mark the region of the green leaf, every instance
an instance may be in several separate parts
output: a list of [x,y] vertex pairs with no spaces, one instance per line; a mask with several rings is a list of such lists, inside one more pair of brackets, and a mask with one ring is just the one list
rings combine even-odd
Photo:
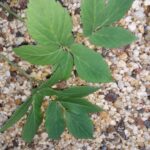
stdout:
[[32,102],[32,97],[30,97],[27,101],[22,104],[12,115],[7,121],[0,129],[0,132],[3,132],[9,128],[16,123],[25,115],[28,110],[28,109]]
[[27,24],[28,30],[31,35],[39,44],[44,45],[65,45],[63,46],[71,45],[73,42],[73,37],[71,32],[72,30],[72,22],[70,17],[66,9],[61,6],[59,2],[57,2],[54,0],[30,0],[29,3],[27,11]]
[[82,139],[84,138],[85,139],[89,139],[93,138],[93,124],[88,115],[83,113],[84,114],[77,114],[70,112],[65,112],[66,124],[69,131],[74,137]]
[[106,6],[104,3],[107,1],[103,0],[82,0],[81,9],[81,17],[83,25],[84,34],[87,36],[91,35],[92,33],[104,26],[109,25],[119,20],[124,16],[131,6],[134,0],[109,0]]
[[65,80],[70,77],[71,72],[73,67],[73,59],[71,55],[71,54],[66,52],[64,56],[61,61],[62,62],[58,62],[58,64],[57,64],[55,69],[51,77],[40,86],[40,88],[42,88],[47,86],[51,87],[50,86],[54,85],[54,84],[59,82],[60,81]]
[[63,90],[58,93],[58,96],[61,97],[68,97],[75,98],[88,96],[90,94],[97,91],[99,88],[98,87],[84,86],[80,86],[76,87],[71,87]]
[[46,120],[45,125],[47,132],[49,136],[49,138],[54,139],[59,139],[60,137],[60,136],[64,130],[65,128],[65,124],[63,115],[63,111],[61,107],[60,106],[57,101],[52,101],[49,106],[46,112]]
[[32,108],[28,116],[25,126],[23,128],[22,134],[22,138],[27,142],[31,142],[39,127],[42,122],[42,117],[41,108],[43,97],[43,95],[37,94],[36,93],[33,97]]
[[45,96],[53,96],[57,94],[59,92],[49,87],[42,87],[44,88],[39,88],[38,91],[38,95],[39,93],[42,97],[43,95],[43,99]]
[[99,28],[103,27],[104,26],[109,25],[121,19],[127,12],[130,8],[134,0],[109,0],[107,5],[106,7],[99,17]]
[[65,80],[70,77],[73,66],[73,58],[69,52],[66,52],[66,53],[59,63],[57,64],[56,65],[57,74],[61,75],[60,76],[60,79],[63,80]]
[[90,41],[94,44],[98,46],[101,46],[107,48],[116,48],[121,47],[127,45],[131,43],[135,40],[136,40],[136,37],[130,32],[120,27],[105,27],[103,28],[97,32],[96,32],[91,36],[90,37]]
[[81,3],[82,1],[81,6],[81,20],[83,24],[84,35],[87,36],[91,35],[92,33],[98,25],[99,23],[99,17],[101,14],[101,10],[102,12],[105,7],[105,0],[82,0]]
[[110,71],[107,64],[100,54],[97,53],[86,47],[82,45],[77,44],[73,44],[75,45],[72,45],[71,50],[73,54],[74,58],[74,62],[78,73],[81,78],[87,81],[92,82],[100,82],[105,83],[103,82],[108,82],[112,81],[112,79]]
[[29,45],[31,46],[22,46],[18,48],[16,48],[14,49],[15,53],[25,60],[28,61],[33,64],[43,65],[54,64],[61,60],[61,59],[65,54],[63,50],[57,46],[35,46]]
[[96,105],[95,105],[91,103],[85,99],[81,98],[83,99],[79,98],[66,98],[68,99],[64,99],[60,100],[61,104],[68,110],[77,114],[81,114],[86,112],[87,113],[101,112],[102,110],[101,108]]

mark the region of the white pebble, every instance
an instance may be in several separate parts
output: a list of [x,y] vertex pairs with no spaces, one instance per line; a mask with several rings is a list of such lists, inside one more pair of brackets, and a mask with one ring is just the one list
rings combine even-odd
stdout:
[[134,23],[132,23],[128,25],[128,27],[132,32],[136,31],[136,24]]
[[135,12],[135,17],[138,19],[143,20],[145,17],[145,15],[143,11],[139,11]]
[[150,0],[145,0],[144,3],[145,6],[149,6],[150,4]]

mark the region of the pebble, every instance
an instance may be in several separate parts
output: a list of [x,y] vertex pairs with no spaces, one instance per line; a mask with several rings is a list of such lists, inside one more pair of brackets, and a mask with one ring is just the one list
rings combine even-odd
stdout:
[[145,0],[144,3],[145,6],[150,6],[150,0]]
[[150,120],[146,120],[145,119],[144,124],[146,127],[146,128],[150,128]]
[[106,95],[105,96],[105,100],[112,102],[115,102],[117,100],[118,96],[118,94],[117,96],[114,92],[110,92]]
[[132,23],[128,25],[128,28],[133,32],[135,32],[137,27],[136,28],[136,23],[132,22]]
[[136,11],[134,15],[135,15],[136,18],[140,20],[144,20],[145,19],[145,15],[143,11],[139,10],[141,11]]

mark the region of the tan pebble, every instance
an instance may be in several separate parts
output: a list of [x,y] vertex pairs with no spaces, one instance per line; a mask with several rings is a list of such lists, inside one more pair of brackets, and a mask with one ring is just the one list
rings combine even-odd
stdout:
[[56,84],[57,88],[59,89],[63,89],[67,88],[67,86],[66,81],[62,81],[62,82]]
[[110,121],[110,117],[108,113],[108,112],[103,111],[103,112],[100,113],[100,117],[102,121],[103,120],[107,122],[108,121]]
[[115,107],[118,108],[123,108],[124,106],[123,107],[123,102],[121,100],[117,100],[114,104]]
[[17,69],[15,67],[11,66],[10,69],[10,71],[15,72],[13,71],[17,71]]
[[96,124],[95,126],[96,130],[95,128],[96,132],[101,132],[101,130],[100,126]]
[[125,52],[120,55],[119,56],[120,59],[123,60],[127,60],[128,57],[126,53]]
[[115,132],[115,129],[113,125],[110,125],[107,129],[107,131],[108,133]]
[[146,76],[145,80],[150,81],[150,75],[149,75],[147,76]]
[[143,137],[139,136],[137,136],[137,140],[138,144],[141,143],[139,144],[143,143],[144,144],[145,139]]
[[126,67],[126,63],[122,60],[121,59],[118,63],[118,67],[122,68]]
[[136,120],[135,121],[136,125],[140,126],[141,128],[144,127],[144,121],[139,117],[134,119]]
[[16,105],[20,105],[22,103],[21,99],[16,99],[15,102]]
[[102,138],[98,136],[98,138],[94,139],[95,143],[98,144],[98,143],[101,144],[102,140]]
[[125,25],[125,23],[126,23],[124,19],[122,19],[118,22],[120,23],[118,24]]
[[150,31],[149,33],[145,35],[145,39],[146,41],[150,41]]
[[49,102],[47,100],[43,102],[42,106],[45,108],[47,108],[49,104]]
[[5,140],[10,140],[11,137],[9,136],[4,137],[7,139]]
[[48,76],[50,74],[47,72],[43,72],[45,73],[42,73],[41,77],[44,78]]
[[69,134],[65,133],[64,134],[63,139],[68,141],[69,140],[73,137]]
[[141,26],[139,28],[140,33],[144,33],[144,28],[145,27]]
[[80,22],[79,17],[76,16],[78,15],[72,15],[72,19],[73,23],[74,26],[78,26]]
[[139,142],[141,141],[137,142],[138,146],[143,147],[145,146],[144,142]]
[[41,75],[37,74],[37,76],[35,76],[35,79],[38,80],[42,80],[43,79]]
[[111,120],[110,124],[114,126],[115,124],[116,126],[116,122],[113,120]]
[[132,80],[131,83],[131,85],[136,87],[139,86],[139,81],[137,80]]

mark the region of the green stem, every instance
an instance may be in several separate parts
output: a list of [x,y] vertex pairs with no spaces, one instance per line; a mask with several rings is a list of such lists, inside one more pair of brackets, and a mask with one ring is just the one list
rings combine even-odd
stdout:
[[38,83],[41,81],[38,81],[34,78],[30,77],[30,75],[28,74],[23,70],[16,64],[11,61],[5,56],[1,54],[0,55],[0,60],[3,60],[8,62],[8,64],[9,64],[15,68],[17,69],[15,70],[18,70],[20,74],[24,76],[29,80],[31,81],[29,82],[35,83],[33,82],[38,82]]
[[8,11],[9,14],[11,14],[18,19],[23,22],[24,22],[24,20],[14,12],[12,11],[8,5],[8,4],[0,2],[0,6]]

